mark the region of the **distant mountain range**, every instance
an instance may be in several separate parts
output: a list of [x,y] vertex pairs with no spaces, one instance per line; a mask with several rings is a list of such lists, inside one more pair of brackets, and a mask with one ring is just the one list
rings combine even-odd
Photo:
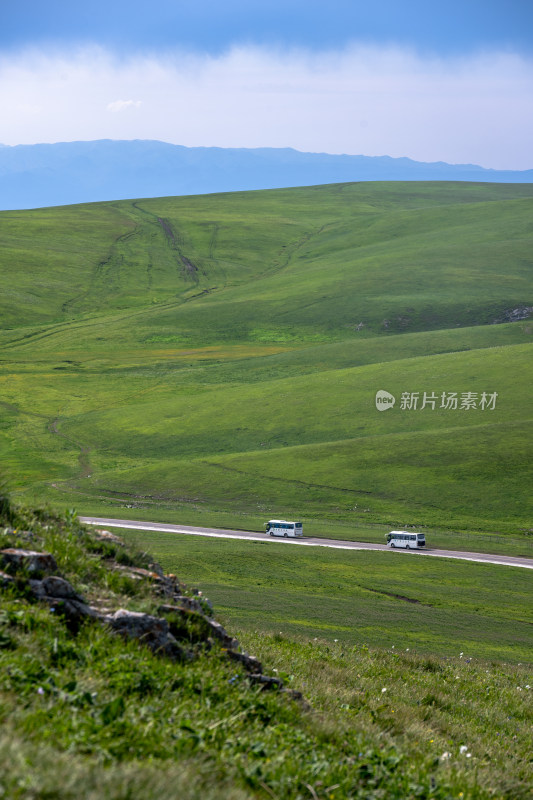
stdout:
[[405,158],[377,157],[300,152],[290,148],[260,148],[256,149],[201,147],[192,148],[151,140],[99,140],[91,141],[9,146],[0,145],[0,210],[17,209],[121,199],[198,194],[358,181],[463,181],[507,183],[533,183],[533,171],[504,171],[487,169],[471,164],[453,165],[442,162],[424,163]]

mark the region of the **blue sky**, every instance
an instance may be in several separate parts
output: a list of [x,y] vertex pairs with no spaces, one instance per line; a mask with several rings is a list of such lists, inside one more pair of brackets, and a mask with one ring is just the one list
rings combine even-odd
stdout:
[[489,167],[523,169],[533,167],[533,0],[450,0],[446,3],[415,0],[330,0],[326,2],[261,2],[162,0],[156,3],[93,0],[85,4],[59,0],[0,3],[0,141],[9,144],[103,138],[154,138],[192,146],[290,146],[300,150],[406,156],[420,160],[478,163]]
[[4,4],[0,16],[0,41],[3,47],[19,47],[29,43],[97,42],[125,52],[135,49],[171,48],[178,46],[217,54],[237,43],[303,47],[327,49],[344,47],[351,42],[398,44],[440,54],[450,54],[482,49],[510,49],[531,54],[533,47],[533,3],[528,0],[401,0],[330,0],[326,2],[295,0],[264,2],[226,0],[213,2],[194,0],[161,0],[153,4],[131,0],[92,0],[86,3],[78,3],[71,0],[32,0]]

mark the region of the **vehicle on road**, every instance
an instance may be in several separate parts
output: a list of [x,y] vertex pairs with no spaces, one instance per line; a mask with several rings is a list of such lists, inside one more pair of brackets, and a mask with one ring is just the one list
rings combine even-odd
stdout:
[[425,547],[425,534],[417,533],[413,533],[405,531],[391,531],[387,536],[387,546],[394,548],[398,548],[415,549]]
[[271,536],[292,537],[299,537],[303,536],[303,527],[301,522],[288,521],[282,520],[270,520],[269,522],[265,523],[266,533]]

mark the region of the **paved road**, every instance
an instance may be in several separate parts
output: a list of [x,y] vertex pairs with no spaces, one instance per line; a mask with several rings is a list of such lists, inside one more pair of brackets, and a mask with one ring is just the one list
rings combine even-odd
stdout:
[[[383,544],[303,537],[299,539],[291,538],[271,537],[261,533],[232,530],[194,527],[164,523],[90,517],[80,517],[80,521],[86,524],[103,526],[152,531],[159,531],[208,537],[270,542],[302,546],[316,546],[350,550],[374,550],[391,552],[390,548]],[[396,549],[392,552],[403,555],[441,557],[526,568],[533,569],[533,559],[520,557],[469,552],[441,550],[426,548],[424,550],[412,551]]]

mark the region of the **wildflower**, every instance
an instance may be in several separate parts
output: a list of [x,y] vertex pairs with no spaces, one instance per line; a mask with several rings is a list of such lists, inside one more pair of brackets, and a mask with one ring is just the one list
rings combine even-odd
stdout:
[[334,639],[334,642],[338,642],[339,640],[338,639]]
[[37,692],[40,695],[44,695],[44,689],[42,687],[38,687]]
[[528,691],[530,689],[530,685],[526,685],[525,687]]
[[381,691],[383,693],[385,693],[387,690],[386,686],[385,688],[384,686]]
[[409,652],[410,648],[406,648],[406,652]]
[[463,652],[460,653],[460,658],[464,657],[463,656]]
[[518,691],[522,691],[522,688],[519,686],[516,687]]
[[467,752],[468,751],[468,747],[465,745],[461,745],[459,749],[460,754],[463,754]]
[[440,756],[440,760],[443,761],[447,760],[451,757],[451,753],[449,752],[445,752]]

